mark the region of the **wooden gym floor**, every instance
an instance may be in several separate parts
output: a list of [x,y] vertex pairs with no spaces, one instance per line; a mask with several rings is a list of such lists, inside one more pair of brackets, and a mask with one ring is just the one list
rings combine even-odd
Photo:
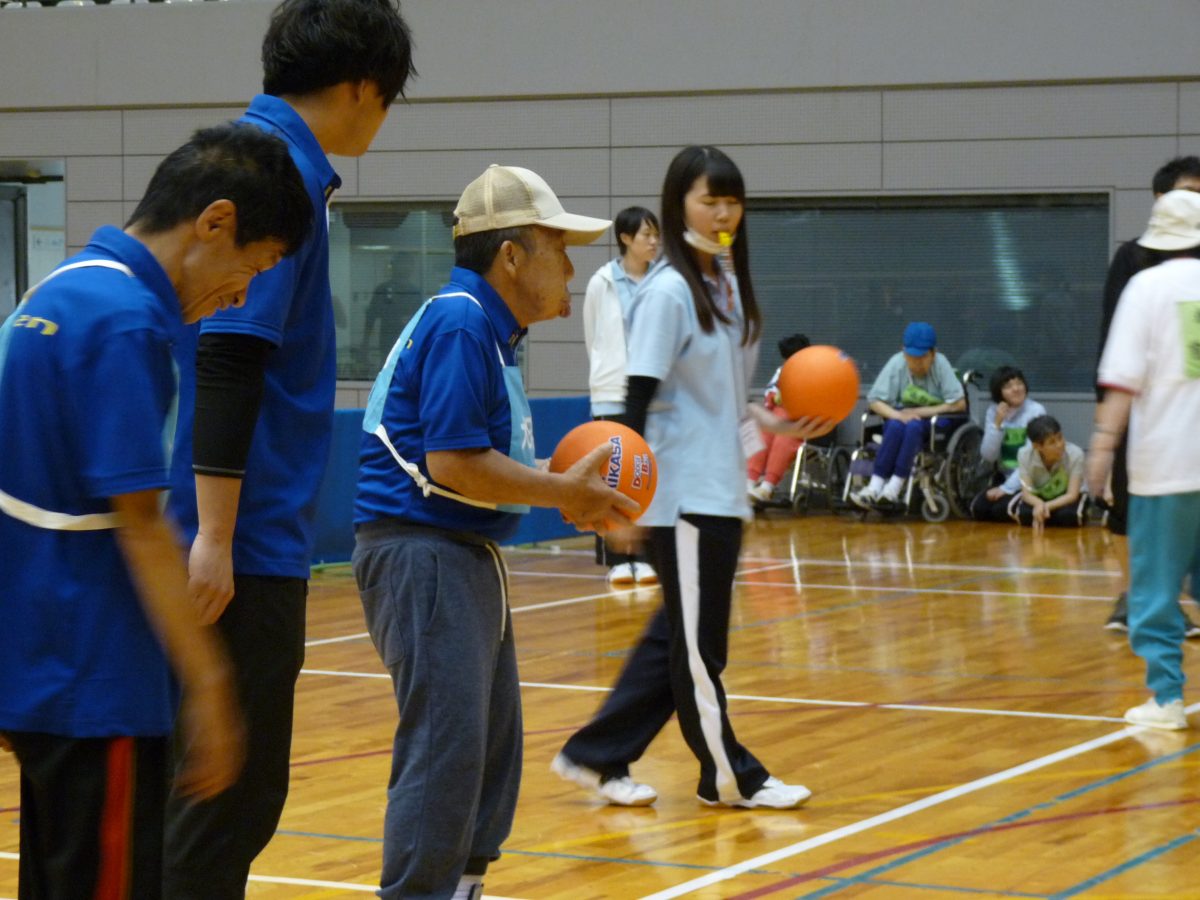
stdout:
[[[694,799],[696,767],[672,722],[633,771],[658,788],[660,801],[643,810],[608,807],[551,774],[547,766],[564,739],[589,717],[658,600],[654,591],[610,593],[584,539],[508,554],[525,712],[525,777],[513,835],[486,880],[487,896],[510,898],[937,898],[1200,897],[1200,735],[1127,729],[1119,716],[1144,698],[1143,669],[1120,635],[1101,629],[1121,580],[1109,535],[1098,527],[1034,536],[1029,530],[971,523],[867,522],[817,514],[805,518],[761,517],[748,531],[738,583],[726,685],[737,735],[779,776],[807,784],[815,794],[804,810],[786,812],[709,809]],[[290,900],[367,896],[376,884],[394,708],[388,680],[368,640],[349,569],[333,567],[315,577],[309,607],[309,650],[299,685],[292,791],[276,837],[254,866],[248,897]],[[19,803],[15,764],[5,757],[0,768],[0,898],[16,896]],[[1189,646],[1184,661],[1194,680],[1200,646]]]

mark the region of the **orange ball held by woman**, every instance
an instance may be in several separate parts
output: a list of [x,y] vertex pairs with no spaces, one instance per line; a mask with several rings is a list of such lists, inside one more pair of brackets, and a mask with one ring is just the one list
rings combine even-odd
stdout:
[[806,417],[830,419],[840,422],[852,411],[858,399],[860,383],[857,367],[852,359],[835,346],[815,345],[799,350],[786,360],[780,374],[778,385],[783,405],[791,419]]

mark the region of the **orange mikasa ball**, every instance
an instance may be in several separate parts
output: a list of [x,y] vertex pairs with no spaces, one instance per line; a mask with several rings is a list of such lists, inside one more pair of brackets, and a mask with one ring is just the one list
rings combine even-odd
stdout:
[[646,441],[635,430],[614,421],[596,420],[579,425],[567,433],[555,448],[550,460],[550,471],[558,473],[563,472],[596,447],[606,443],[611,444],[611,454],[601,465],[599,471],[606,483],[637,502],[644,513],[654,497],[657,480],[657,463]]
[[842,421],[853,409],[858,400],[860,381],[857,368],[852,359],[836,347],[825,345],[813,345],[796,352],[784,362],[778,383],[782,403],[790,418],[814,417]]

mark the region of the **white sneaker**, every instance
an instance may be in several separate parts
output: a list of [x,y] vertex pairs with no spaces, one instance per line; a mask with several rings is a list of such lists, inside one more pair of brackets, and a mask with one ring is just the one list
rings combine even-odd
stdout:
[[868,485],[850,493],[849,498],[852,503],[862,509],[872,509],[875,502],[879,499],[877,494],[871,491]]
[[739,798],[728,802],[719,800],[715,801],[698,798],[705,805],[715,807],[766,808],[777,809],[794,809],[804,804],[811,796],[811,791],[802,785],[789,785],[770,775],[763,786],[751,798]]
[[1168,730],[1183,730],[1189,727],[1182,699],[1172,700],[1162,706],[1152,697],[1146,702],[1125,712],[1124,719],[1131,724]]
[[651,805],[657,798],[657,792],[653,787],[633,781],[632,777],[626,776],[602,781],[599,773],[587,767],[574,762],[560,752],[551,763],[551,770],[562,778],[585,788],[593,790],[612,805],[637,807]]
[[636,581],[633,565],[629,563],[624,563],[612,566],[607,574],[607,581],[609,585],[616,587],[630,587],[634,585]]
[[647,563],[641,561],[632,563],[634,577],[636,584],[640,586],[650,586],[659,584],[659,579],[656,572],[652,566]]
[[751,499],[755,501],[764,502],[770,500],[774,491],[774,486],[761,482],[748,489],[748,494]]

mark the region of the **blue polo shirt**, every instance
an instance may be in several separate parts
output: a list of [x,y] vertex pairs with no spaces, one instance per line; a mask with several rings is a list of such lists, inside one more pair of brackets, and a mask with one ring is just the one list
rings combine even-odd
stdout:
[[[478,305],[465,297],[444,297],[429,304],[408,341],[388,356],[395,361],[381,420],[399,456],[414,464],[428,477],[425,456],[428,451],[492,448],[508,456],[512,432],[511,413],[502,365],[516,365],[515,351],[525,333],[497,292],[477,273],[456,267],[439,294],[465,292],[479,301]],[[477,534],[500,541],[515,533],[520,514],[475,507],[438,495],[423,496],[415,481],[403,471],[379,437],[363,433],[354,524],[389,518]]]
[[[168,478],[164,439],[177,390],[170,345],[184,333],[179,301],[164,271],[143,244],[114,227],[99,228],[85,250],[67,262],[104,258],[126,264],[135,277],[111,269],[90,267],[65,272],[44,283],[18,311],[9,335],[0,375],[0,491],[46,511],[74,515],[111,512],[110,496],[167,488]],[[25,730],[75,737],[165,735],[172,729],[175,695],[166,659],[146,619],[112,530],[68,531],[31,526],[0,511],[0,617],[4,634],[0,656],[0,730]]]
[[[202,331],[250,335],[265,339],[276,347],[267,360],[264,393],[241,490],[233,549],[234,572],[249,575],[308,577],[318,492],[329,456],[336,381],[335,332],[329,274],[327,198],[341,183],[309,127],[285,101],[264,94],[255,98],[242,119],[284,139],[302,176],[314,210],[312,234],[298,252],[252,280],[244,307],[224,310],[204,321]],[[192,470],[192,433],[195,387],[195,353],[200,329],[192,329],[191,338],[178,354],[182,376],[180,414],[170,507],[190,544],[197,531],[194,476]]]

